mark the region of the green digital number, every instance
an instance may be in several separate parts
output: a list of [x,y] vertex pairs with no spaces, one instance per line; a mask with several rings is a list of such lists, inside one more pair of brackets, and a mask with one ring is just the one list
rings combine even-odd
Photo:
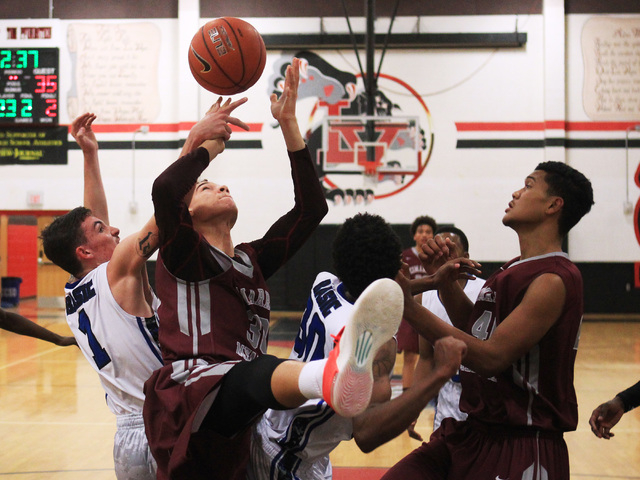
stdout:
[[25,68],[27,67],[28,61],[27,51],[25,50],[18,50],[17,49],[16,54],[17,59],[16,68],[20,69]]
[[16,99],[0,99],[0,118],[13,118],[16,116],[17,108]]
[[0,50],[0,69],[10,68],[11,66],[11,51],[7,50]]
[[22,99],[21,102],[22,107],[21,108],[20,117],[25,118],[32,117],[32,99]]

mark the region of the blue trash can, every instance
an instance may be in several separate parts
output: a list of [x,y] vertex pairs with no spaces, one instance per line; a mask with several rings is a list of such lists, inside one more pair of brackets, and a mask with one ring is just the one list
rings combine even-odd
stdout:
[[20,285],[23,279],[19,277],[1,277],[1,297],[0,306],[3,308],[8,308],[17,306],[19,304],[20,296]]

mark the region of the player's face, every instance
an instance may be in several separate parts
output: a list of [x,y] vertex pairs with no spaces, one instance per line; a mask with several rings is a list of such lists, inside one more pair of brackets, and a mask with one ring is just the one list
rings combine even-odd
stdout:
[[545,218],[545,212],[550,204],[550,200],[554,198],[548,194],[548,185],[545,180],[545,172],[536,170],[526,177],[524,187],[512,193],[512,199],[509,203],[502,220],[503,224],[513,228],[522,224],[535,224],[541,221]]
[[416,244],[416,248],[420,249],[420,247],[430,239],[434,237],[434,232],[431,226],[426,224],[423,224],[418,226],[415,233],[413,238]]
[[212,219],[221,219],[231,222],[232,227],[237,217],[237,207],[226,185],[219,185],[207,180],[197,182],[189,207],[194,222],[199,221],[206,221]]
[[119,242],[119,229],[107,225],[95,216],[89,216],[83,222],[82,227],[86,240],[85,244],[86,248],[93,254],[93,258],[100,264],[110,260],[116,247]]

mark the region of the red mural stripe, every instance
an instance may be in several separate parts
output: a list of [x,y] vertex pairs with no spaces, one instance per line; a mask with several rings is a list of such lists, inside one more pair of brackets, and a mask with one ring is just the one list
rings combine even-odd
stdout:
[[541,122],[455,122],[457,131],[461,132],[466,131],[542,131],[546,129],[565,129],[568,131],[624,131],[637,126],[640,130],[640,123],[634,122],[566,122],[559,120],[552,120]]
[[[97,133],[134,133],[141,127],[147,125],[149,128],[149,132],[162,133],[184,131],[190,130],[194,126],[196,122],[179,122],[181,123],[158,124],[94,124],[92,127],[93,131]],[[263,123],[249,123],[247,124],[250,128],[249,132],[258,132],[262,131]],[[244,132],[246,131],[234,125],[230,125],[233,132]],[[71,128],[69,125],[69,132]]]

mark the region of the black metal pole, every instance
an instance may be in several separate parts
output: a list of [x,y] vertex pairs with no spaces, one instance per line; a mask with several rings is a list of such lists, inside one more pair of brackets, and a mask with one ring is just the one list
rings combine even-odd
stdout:
[[[365,0],[366,4],[365,12],[366,20],[366,76],[365,80],[366,102],[366,114],[372,117],[375,113],[375,96],[377,88],[377,81],[375,73],[375,0]],[[369,120],[366,124],[366,135],[367,141],[372,142],[374,139],[374,122]],[[367,162],[375,162],[375,148],[370,145],[367,149]]]

